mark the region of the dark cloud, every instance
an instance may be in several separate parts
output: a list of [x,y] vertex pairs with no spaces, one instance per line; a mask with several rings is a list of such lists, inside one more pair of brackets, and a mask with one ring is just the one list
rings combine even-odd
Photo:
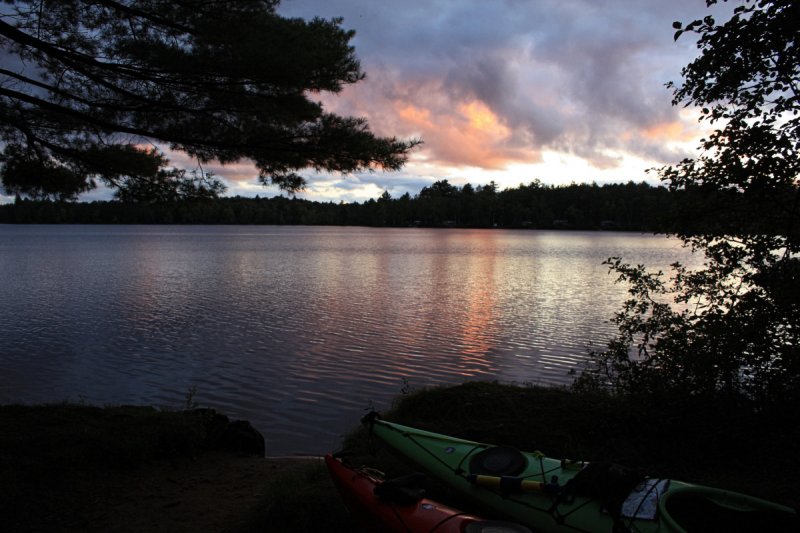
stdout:
[[[687,62],[687,49],[672,42],[672,20],[690,20],[704,13],[703,1],[679,0],[668,3],[635,1],[557,0],[492,2],[461,0],[440,1],[410,0],[400,3],[378,3],[365,0],[286,0],[281,10],[297,16],[344,16],[346,27],[357,29],[356,46],[371,83],[378,82],[367,90],[356,89],[342,109],[364,113],[382,133],[414,129],[400,117],[390,117],[401,101],[427,111],[432,121],[425,149],[449,164],[455,164],[448,123],[442,117],[473,101],[482,102],[509,131],[491,146],[511,161],[525,159],[519,150],[530,150],[530,160],[535,162],[541,149],[554,149],[577,155],[601,167],[615,164],[608,151],[627,152],[640,157],[669,156],[671,152],[653,145],[639,132],[680,119],[663,84],[679,77],[680,68]],[[446,142],[431,140],[438,125]],[[475,164],[465,153],[464,164]]]

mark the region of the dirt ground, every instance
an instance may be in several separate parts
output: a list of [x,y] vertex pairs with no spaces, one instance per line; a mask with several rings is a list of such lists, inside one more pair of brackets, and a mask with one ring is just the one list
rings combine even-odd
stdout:
[[70,530],[113,532],[214,532],[235,531],[236,527],[258,503],[264,499],[263,490],[270,476],[304,470],[318,458],[271,458],[241,457],[223,453],[205,453],[190,464],[176,465],[167,469],[160,467],[144,468],[123,476],[117,476],[98,486],[89,510],[82,524],[73,524]]

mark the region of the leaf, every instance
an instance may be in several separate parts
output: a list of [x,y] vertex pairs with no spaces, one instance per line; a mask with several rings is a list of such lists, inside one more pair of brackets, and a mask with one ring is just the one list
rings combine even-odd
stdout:
[[698,27],[698,26],[702,25],[702,21],[700,20],[696,20],[687,25],[686,30],[687,31],[691,31]]

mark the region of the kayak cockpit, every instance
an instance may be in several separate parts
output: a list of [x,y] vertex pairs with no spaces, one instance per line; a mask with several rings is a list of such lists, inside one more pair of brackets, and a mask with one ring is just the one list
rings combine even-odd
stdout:
[[735,532],[768,531],[773,532],[800,532],[800,521],[796,512],[791,509],[764,500],[722,490],[700,487],[690,486],[677,488],[668,492],[659,503],[659,508],[662,519],[669,526],[670,530],[692,532],[718,531]]

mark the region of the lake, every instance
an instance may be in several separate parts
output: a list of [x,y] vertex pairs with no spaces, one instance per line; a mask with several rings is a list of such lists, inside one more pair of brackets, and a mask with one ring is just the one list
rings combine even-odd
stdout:
[[612,255],[666,270],[676,259],[691,263],[690,254],[673,238],[628,233],[338,227],[202,226],[0,226],[0,403],[37,403],[69,400],[97,404],[148,404],[176,409],[185,407],[189,390],[196,391],[191,401],[250,422],[266,437],[268,455],[319,453],[333,450],[369,407],[386,408],[402,390],[475,380],[544,384],[569,384],[571,370],[580,370],[590,348],[602,347],[615,330],[609,321],[627,295],[601,262]]

